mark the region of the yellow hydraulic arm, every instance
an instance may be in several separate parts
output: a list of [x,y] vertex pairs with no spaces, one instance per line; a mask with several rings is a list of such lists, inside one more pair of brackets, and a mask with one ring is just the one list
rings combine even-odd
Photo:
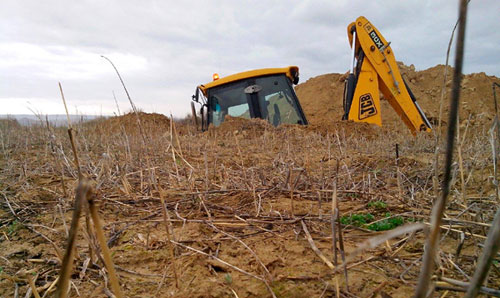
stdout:
[[349,25],[347,29],[349,39],[352,49],[352,63],[344,97],[344,114],[343,119],[382,125],[380,106],[380,91],[414,135],[419,131],[431,131],[431,125],[416,101],[414,96],[402,77],[389,42],[387,42],[379,31],[364,17],[360,16],[357,20]]

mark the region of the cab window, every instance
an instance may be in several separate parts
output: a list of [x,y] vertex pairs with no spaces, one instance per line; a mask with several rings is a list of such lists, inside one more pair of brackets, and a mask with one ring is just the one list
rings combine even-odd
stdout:
[[224,118],[227,114],[233,117],[240,117],[249,119],[251,116],[249,110],[249,97],[244,93],[244,89],[246,86],[246,82],[238,82],[231,84],[218,87],[210,90],[209,99],[209,104],[211,107],[209,117],[209,122],[218,127],[224,120]]
[[269,76],[256,79],[256,84],[262,87],[262,90],[258,92],[259,102],[262,116],[275,126],[282,124],[301,124],[302,122],[291,88],[291,85],[286,81],[287,77],[284,75],[279,75],[275,76]]

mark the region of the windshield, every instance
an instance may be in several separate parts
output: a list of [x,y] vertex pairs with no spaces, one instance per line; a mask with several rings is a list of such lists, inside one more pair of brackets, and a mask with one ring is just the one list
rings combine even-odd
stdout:
[[282,124],[302,124],[301,117],[300,118],[295,98],[292,94],[291,85],[287,82],[287,78],[283,75],[279,75],[277,76],[271,76],[259,78],[256,79],[256,84],[262,87],[261,91],[257,93],[260,108],[262,116],[262,118],[266,119],[275,126]]
[[228,115],[235,117],[250,118],[249,99],[244,90],[247,84],[244,80],[243,82],[239,82],[222,86],[215,89],[216,90],[211,90],[209,98],[209,105],[211,106],[209,116],[209,122],[218,127],[224,120],[224,116]]
[[223,122],[226,115],[234,117],[248,118],[260,118],[265,119],[275,126],[282,124],[305,124],[303,118],[290,82],[284,74],[261,77],[250,78],[239,81],[212,88],[208,92],[209,117],[208,121],[215,126],[219,126]]

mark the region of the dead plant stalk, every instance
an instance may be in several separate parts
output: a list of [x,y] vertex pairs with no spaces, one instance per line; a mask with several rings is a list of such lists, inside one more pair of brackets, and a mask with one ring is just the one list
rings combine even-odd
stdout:
[[74,254],[74,249],[76,242],[76,237],[78,229],[80,216],[82,211],[83,205],[86,201],[87,197],[91,192],[91,187],[89,183],[86,179],[81,179],[78,186],[76,190],[76,194],[74,204],[74,208],[72,221],[70,227],[69,235],[67,243],[66,251],[62,262],[61,269],[59,276],[60,277],[57,290],[56,297],[62,298],[67,297],[69,287],[69,279],[72,268]]
[[422,298],[427,297],[430,280],[434,266],[434,260],[437,250],[437,245],[442,218],[446,205],[447,198],[449,193],[449,186],[451,178],[451,166],[453,158],[453,153],[455,136],[457,125],[457,117],[459,104],[461,84],[464,50],[465,32],[468,0],[461,0],[459,8],[459,17],[458,38],[456,48],[455,65],[452,95],[450,109],[447,140],[447,146],[445,168],[445,173],[441,198],[436,200],[433,207],[431,218],[432,227],[431,232],[426,242],[422,267],[420,272],[419,279],[415,294],[415,297]]

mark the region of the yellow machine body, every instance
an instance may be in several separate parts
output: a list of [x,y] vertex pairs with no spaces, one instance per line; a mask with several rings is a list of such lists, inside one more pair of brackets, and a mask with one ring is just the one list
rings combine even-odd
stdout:
[[269,68],[259,69],[242,72],[224,77],[203,85],[199,85],[198,88],[202,91],[205,96],[207,95],[207,90],[212,88],[230,83],[241,80],[255,77],[259,77],[269,75],[280,74],[284,74],[293,82],[298,75],[300,69],[296,66],[287,66],[289,67],[277,68]]
[[354,32],[355,36],[354,48],[355,57],[358,61],[358,67],[356,71],[356,80],[352,102],[349,107],[348,120],[382,125],[380,105],[380,91],[413,134],[419,131],[431,131],[431,126],[425,115],[420,109],[413,96],[403,80],[393,52],[389,44],[381,34],[366,18],[361,16],[347,27],[349,40],[352,48]]

